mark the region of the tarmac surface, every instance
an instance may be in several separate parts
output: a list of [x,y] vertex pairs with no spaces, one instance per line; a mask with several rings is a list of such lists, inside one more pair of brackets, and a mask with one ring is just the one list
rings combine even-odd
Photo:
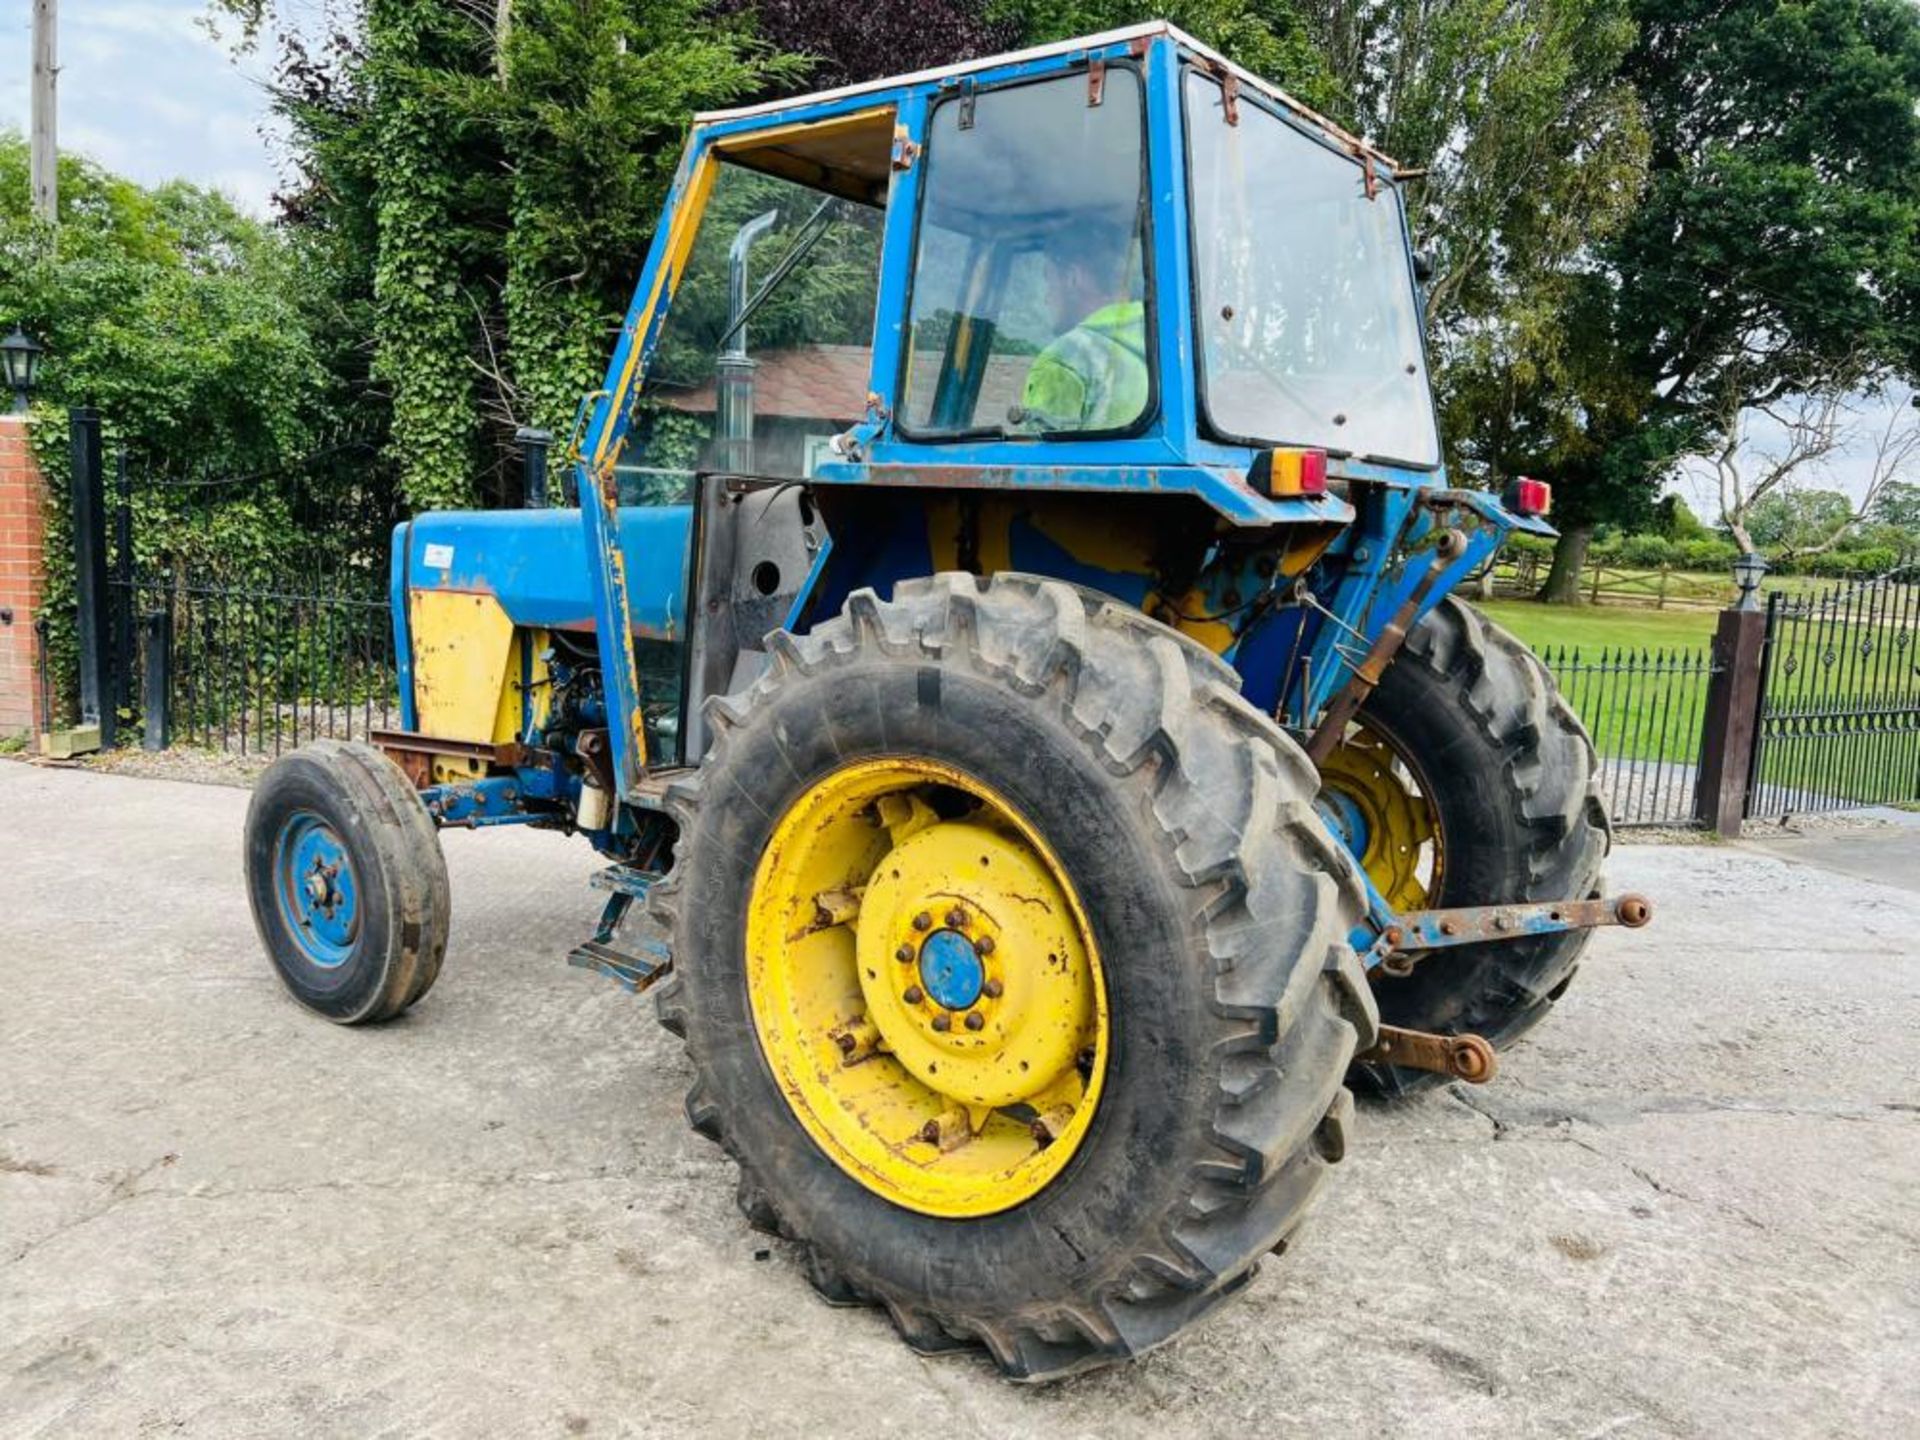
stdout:
[[1393,1109],[1362,1105],[1355,1146],[1292,1250],[1214,1317],[1141,1362],[1047,1388],[1012,1387],[974,1357],[917,1358],[876,1311],[829,1309],[813,1295],[787,1246],[751,1232],[734,1209],[732,1166],[682,1120],[687,1066],[650,1006],[561,960],[598,914],[584,845],[530,832],[450,833],[456,931],[438,988],[399,1023],[349,1031],[313,1019],[286,997],[259,954],[239,876],[244,791],[0,764],[0,1436],[793,1435],[1823,1436],[1920,1433],[1920,830],[1852,831],[1739,845],[1619,846],[1608,881],[1656,899],[1648,930],[1601,932],[1563,1006],[1482,1090],[1454,1088]]

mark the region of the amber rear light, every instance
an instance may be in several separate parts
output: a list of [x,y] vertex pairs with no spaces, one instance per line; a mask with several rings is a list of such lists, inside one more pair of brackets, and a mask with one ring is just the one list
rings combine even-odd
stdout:
[[1325,451],[1316,449],[1278,449],[1262,452],[1254,460],[1249,479],[1255,489],[1275,499],[1322,496],[1327,491],[1327,456]]

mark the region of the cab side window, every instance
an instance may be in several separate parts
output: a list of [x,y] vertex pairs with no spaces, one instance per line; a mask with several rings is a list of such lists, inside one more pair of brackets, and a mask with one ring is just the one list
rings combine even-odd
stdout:
[[1141,84],[1136,71],[1118,65],[1107,70],[1100,105],[1091,104],[1086,73],[943,100],[931,114],[901,404],[901,429],[916,438],[1114,434],[1132,430],[1149,415],[1154,395],[1146,236]]

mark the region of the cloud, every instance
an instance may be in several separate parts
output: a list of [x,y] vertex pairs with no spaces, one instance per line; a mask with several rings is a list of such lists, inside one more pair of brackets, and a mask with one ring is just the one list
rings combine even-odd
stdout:
[[[248,211],[264,216],[277,179],[269,144],[260,132],[269,120],[264,61],[255,55],[236,62],[198,24],[205,0],[86,0],[61,7],[59,40],[58,138],[62,151],[82,153],[110,169],[148,185],[177,178],[220,189]],[[26,131],[29,121],[29,90],[22,65],[0,82],[0,125]],[[30,6],[8,5],[17,22],[0,22],[0,49],[25,57],[29,51]]]

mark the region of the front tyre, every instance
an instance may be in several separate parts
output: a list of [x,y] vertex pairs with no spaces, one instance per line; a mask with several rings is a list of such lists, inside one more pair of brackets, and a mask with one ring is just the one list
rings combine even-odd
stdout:
[[338,1023],[353,1024],[392,1018],[420,999],[438,976],[450,920],[450,889],[435,827],[417,793],[387,756],[365,744],[319,741],[276,759],[256,786],[246,820],[246,876],[253,917],[269,960],[290,994],[304,1006]]
[[813,1283],[832,1301],[882,1304],[909,1343],[928,1350],[977,1339],[1010,1376],[1049,1377],[1145,1351],[1211,1308],[1292,1230],[1345,1141],[1351,1102],[1341,1080],[1356,1046],[1372,1043],[1375,1015],[1347,935],[1364,908],[1351,863],[1312,813],[1315,775],[1299,750],[1237,696],[1229,669],[1144,616],[1058,582],[1005,574],[987,580],[954,574],[901,584],[892,603],[859,591],[841,616],[802,637],[775,636],[770,671],[743,697],[715,706],[715,745],[698,773],[669,792],[684,837],[652,907],[673,932],[675,967],[658,1000],[664,1025],[685,1038],[697,1076],[687,1104],[692,1123],[736,1158],[747,1217],[801,1243]]

